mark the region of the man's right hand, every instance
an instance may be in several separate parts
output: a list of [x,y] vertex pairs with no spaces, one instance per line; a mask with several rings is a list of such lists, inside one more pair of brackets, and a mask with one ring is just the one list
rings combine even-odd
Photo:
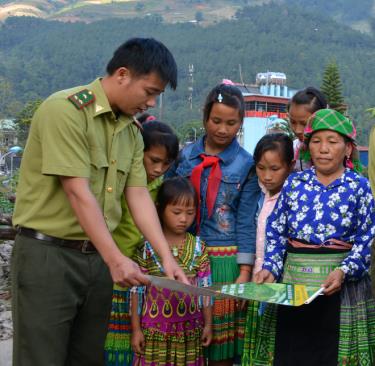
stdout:
[[88,178],[70,177],[59,177],[64,190],[81,226],[88,237],[94,244],[96,248],[109,268],[114,283],[124,287],[141,285],[149,283],[148,279],[141,271],[138,265],[126,256],[122,255],[108,230],[102,211],[95,197],[91,191]]
[[122,254],[116,261],[107,263],[110,271],[113,282],[123,287],[130,286],[148,285],[149,281],[148,277],[142,273],[139,266],[133,261],[127,257]]

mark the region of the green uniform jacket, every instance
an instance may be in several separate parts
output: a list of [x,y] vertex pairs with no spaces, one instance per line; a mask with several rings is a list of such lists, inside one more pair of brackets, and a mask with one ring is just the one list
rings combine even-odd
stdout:
[[[122,213],[122,217],[119,225],[113,233],[113,238],[121,251],[125,255],[129,257],[133,257],[139,244],[143,244],[143,237],[141,233],[136,226],[134,222],[128,207],[125,200],[124,195],[121,200]],[[163,179],[159,177],[147,185],[151,198],[155,202],[158,191]]]
[[[57,92],[46,99],[38,109],[34,115],[20,170],[20,178],[13,220],[14,224],[34,229],[43,233],[65,239],[87,239],[73,211],[60,182],[59,176],[78,177],[88,178],[91,190],[98,202],[110,231],[114,230],[119,224],[121,216],[121,197],[125,187],[136,186],[146,187],[146,176],[143,164],[143,142],[141,134],[131,117],[123,115],[116,116],[110,106],[99,79],[88,85]],[[86,106],[85,98],[89,101]],[[69,98],[76,98],[72,102]],[[84,105],[77,105],[76,101]]]
[[[134,222],[129,209],[123,196],[121,200],[122,213],[122,217],[119,225],[113,233],[113,238],[122,253],[127,256],[131,258],[135,255],[137,250],[138,246],[144,244],[143,237],[141,233],[138,229]],[[147,185],[151,198],[155,202],[157,194],[163,179],[161,176]],[[114,285],[114,290],[123,290],[127,289],[115,284]]]

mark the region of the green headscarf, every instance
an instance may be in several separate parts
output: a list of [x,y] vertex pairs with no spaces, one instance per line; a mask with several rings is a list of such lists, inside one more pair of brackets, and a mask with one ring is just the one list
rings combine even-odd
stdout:
[[309,119],[304,131],[304,140],[305,146],[298,152],[301,159],[308,162],[311,161],[311,156],[308,147],[308,143],[313,133],[322,130],[329,130],[334,131],[349,139],[353,147],[351,155],[347,161],[346,166],[358,172],[362,172],[362,166],[359,160],[359,154],[356,145],[356,129],[352,121],[337,111],[332,109],[321,109],[314,113]]

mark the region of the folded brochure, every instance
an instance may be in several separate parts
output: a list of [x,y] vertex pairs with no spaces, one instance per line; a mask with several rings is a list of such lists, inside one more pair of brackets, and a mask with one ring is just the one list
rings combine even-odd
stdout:
[[299,306],[304,304],[308,304],[318,296],[323,293],[323,288],[319,287],[300,284],[271,283],[257,284],[253,282],[238,284],[232,284],[202,288],[186,284],[164,277],[152,276],[148,276],[151,283],[155,286],[198,296],[225,297],[233,298],[241,300],[253,300],[270,303],[293,306]]

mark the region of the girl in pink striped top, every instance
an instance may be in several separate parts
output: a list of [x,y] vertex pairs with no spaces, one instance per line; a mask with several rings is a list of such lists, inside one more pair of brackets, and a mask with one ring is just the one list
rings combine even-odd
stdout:
[[[293,142],[286,134],[280,133],[264,135],[257,144],[254,153],[254,158],[256,173],[263,193],[259,201],[259,213],[257,221],[256,248],[256,258],[253,270],[253,276],[262,269],[264,255],[266,222],[268,217],[274,208],[282,187],[289,174],[293,171],[295,162],[294,157]],[[242,365],[245,366],[251,365],[252,353],[254,342],[256,336],[257,322],[259,315],[259,302],[250,302],[247,313],[244,350],[242,358]]]

